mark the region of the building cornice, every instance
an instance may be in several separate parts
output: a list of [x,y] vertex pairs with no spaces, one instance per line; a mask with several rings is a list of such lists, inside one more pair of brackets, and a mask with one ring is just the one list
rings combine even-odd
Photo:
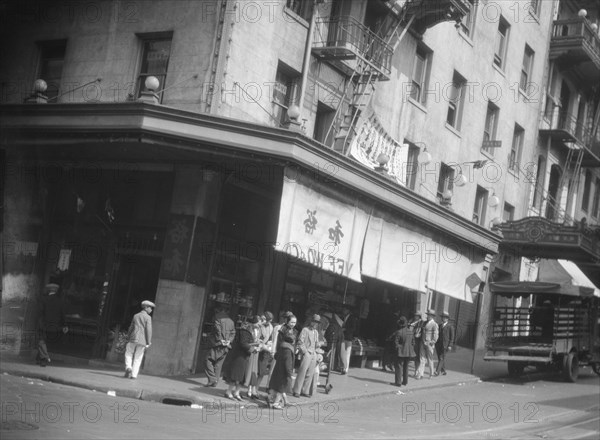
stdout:
[[475,246],[489,253],[496,253],[502,237],[498,234],[486,229],[367,168],[350,158],[342,155],[299,133],[289,130],[264,126],[249,122],[138,102],[129,103],[34,104],[0,105],[0,133],[4,146],[19,146],[34,142],[42,147],[45,141],[74,143],[91,137],[98,141],[111,142],[112,137],[140,135],[140,142],[154,143],[164,141],[169,147],[201,152],[209,148],[228,154],[273,158],[284,164],[293,164],[324,176],[327,180],[375,201],[398,213],[438,232]]

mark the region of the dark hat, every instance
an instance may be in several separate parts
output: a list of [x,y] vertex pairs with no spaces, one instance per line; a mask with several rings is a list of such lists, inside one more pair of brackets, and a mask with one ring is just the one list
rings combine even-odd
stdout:
[[150,301],[146,300],[144,300],[143,302],[142,300],[141,306],[142,308],[149,307],[155,308],[156,307],[154,303]]
[[436,313],[434,309],[430,309],[427,311],[427,315],[436,316]]
[[317,314],[313,314],[315,315],[312,315],[311,321],[314,322],[320,322],[321,320],[320,316]]
[[251,317],[250,317],[248,321],[248,322],[252,324],[256,324],[260,321],[260,317],[259,315],[255,315]]
[[272,313],[268,311],[267,310],[264,314],[265,319],[268,321],[272,321],[274,317]]
[[449,318],[450,316],[448,312],[444,311],[441,315],[443,317],[447,317]]
[[398,326],[401,327],[406,327],[407,323],[407,319],[403,316],[401,316],[398,321]]

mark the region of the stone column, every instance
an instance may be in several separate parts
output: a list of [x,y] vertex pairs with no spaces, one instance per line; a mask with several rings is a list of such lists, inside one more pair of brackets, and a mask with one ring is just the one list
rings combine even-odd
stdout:
[[[144,371],[156,374],[166,374],[170,375],[189,374],[194,367],[196,345],[201,332],[201,322],[203,317],[206,292],[206,280],[198,282],[197,271],[199,263],[189,256],[195,239],[202,242],[205,247],[210,247],[206,240],[215,240],[214,232],[211,239],[206,235],[200,238],[201,231],[193,226],[197,224],[214,225],[216,220],[220,190],[222,179],[220,174],[206,169],[200,166],[176,166],[171,207],[171,224],[178,221],[183,226],[177,233],[176,240],[178,244],[177,249],[169,248],[175,230],[170,225],[166,236],[160,275],[155,300],[156,308],[153,315],[153,336],[152,345],[147,352],[144,367]],[[173,270],[173,250],[181,256],[177,260],[182,263]],[[207,257],[200,263],[206,266],[211,262]],[[175,271],[181,275],[174,276]]]

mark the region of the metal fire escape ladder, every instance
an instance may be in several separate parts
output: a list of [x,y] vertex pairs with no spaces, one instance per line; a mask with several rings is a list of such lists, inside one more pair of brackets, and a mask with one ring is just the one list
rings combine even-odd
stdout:
[[[577,148],[569,148],[569,150],[565,164],[565,169],[561,177],[559,184],[559,189],[562,195],[562,189],[566,184],[570,182],[567,191],[567,195],[563,217],[561,220],[569,222],[573,220],[569,214],[569,203],[577,192],[580,179],[581,165],[583,160],[584,152],[583,147]],[[559,200],[554,200],[553,202],[559,216],[563,210],[559,198]]]
[[[356,133],[356,125],[362,111],[367,108],[372,98],[375,91],[375,83],[379,80],[376,72],[363,57],[359,57],[345,88],[325,138],[326,140],[332,131],[336,131],[335,126],[341,113],[347,98],[352,92],[352,97],[349,101],[340,126],[334,136],[333,148],[345,155],[349,154],[348,144]],[[392,41],[405,17],[407,11],[404,11],[401,18],[397,18],[397,22],[393,29],[386,38],[386,46]],[[394,46],[395,49],[400,40],[403,38],[414,19],[414,14],[404,29],[398,40]],[[365,53],[369,53],[375,40],[371,39],[368,43]],[[379,53],[373,56],[378,57]]]

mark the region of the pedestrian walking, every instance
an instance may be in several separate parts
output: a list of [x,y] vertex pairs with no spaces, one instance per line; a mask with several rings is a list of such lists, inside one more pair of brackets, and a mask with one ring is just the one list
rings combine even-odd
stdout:
[[442,314],[442,322],[439,326],[439,337],[435,346],[438,358],[438,363],[435,376],[438,376],[439,374],[446,375],[445,364],[446,353],[451,350],[454,345],[455,337],[455,330],[453,325],[449,321],[449,313],[445,311]]
[[398,323],[398,329],[394,334],[394,339],[393,337],[395,352],[394,366],[395,376],[395,380],[393,384],[398,387],[402,385],[406,386],[408,382],[408,369],[410,360],[415,357],[414,344],[414,339],[412,329],[408,325],[407,320],[404,316],[400,316]]
[[434,355],[435,345],[438,339],[439,333],[438,325],[434,319],[436,314],[434,309],[429,309],[427,313],[427,321],[422,329],[422,336],[420,358],[420,364],[417,379],[422,379],[426,362],[429,366],[430,374],[430,380],[434,375],[435,371],[434,366]]
[[142,310],[134,316],[130,325],[128,333],[128,341],[125,352],[125,377],[133,379],[137,378],[140,367],[146,350],[151,346],[152,340],[152,322],[151,315],[156,305],[152,302],[144,299],[141,304]]
[[228,315],[226,307],[220,306],[215,309],[214,323],[210,334],[208,338],[208,342],[210,347],[205,363],[204,369],[207,379],[206,387],[216,387],[221,376],[222,365],[228,353],[232,346],[231,345],[235,337],[235,325],[232,319]]
[[262,322],[261,333],[261,339],[263,343],[258,359],[258,370],[257,395],[260,388],[260,386],[265,376],[269,375],[273,366],[274,354],[273,346],[274,328],[272,324],[273,316],[272,312],[266,311],[261,317]]
[[48,283],[45,287],[47,295],[42,298],[38,314],[37,326],[38,340],[38,349],[36,357],[36,361],[40,366],[45,367],[51,362],[48,351],[48,342],[51,344],[57,344],[62,340],[62,336],[68,332],[68,328],[65,323],[65,306],[58,293],[60,287],[58,283]]

